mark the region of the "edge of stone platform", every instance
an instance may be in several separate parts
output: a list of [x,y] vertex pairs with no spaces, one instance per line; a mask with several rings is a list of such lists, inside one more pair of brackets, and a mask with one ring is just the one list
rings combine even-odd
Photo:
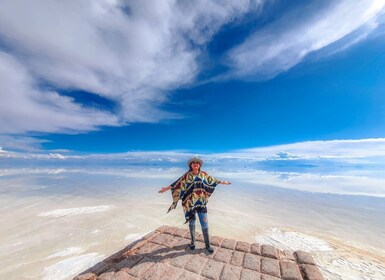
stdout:
[[[224,238],[217,236],[211,236],[210,239],[212,245],[216,247],[216,251],[225,250],[235,252],[239,252],[244,255],[257,256],[260,260],[260,267],[258,271],[260,279],[281,279],[304,280],[324,280],[311,254],[301,251],[294,251],[280,250],[271,245],[263,245],[256,243],[251,243]],[[105,279],[102,274],[106,275],[111,274],[117,275],[109,279],[119,279],[118,275],[120,271],[119,267],[122,262],[128,267],[134,267],[142,259],[148,257],[140,257],[140,253],[145,252],[151,256],[151,245],[158,244],[168,248],[175,250],[176,246],[181,246],[185,245],[184,251],[188,250],[188,243],[184,242],[176,242],[177,238],[163,238],[168,235],[179,237],[179,241],[190,239],[190,235],[187,229],[163,225],[130,244],[124,248],[76,276],[73,280],[94,280]],[[125,275],[122,279],[143,279],[139,276],[133,277],[124,268],[121,272]],[[248,264],[246,258],[241,260],[240,268],[249,270]],[[212,255],[202,256],[210,259],[222,261],[215,257],[216,252]],[[202,242],[203,238],[200,233],[197,237],[197,242]],[[157,260],[153,263],[162,262],[162,256]],[[219,278],[208,277],[203,279],[217,279]],[[196,250],[190,254],[197,254]],[[137,255],[137,260],[134,259]],[[221,276],[220,279],[225,279]]]

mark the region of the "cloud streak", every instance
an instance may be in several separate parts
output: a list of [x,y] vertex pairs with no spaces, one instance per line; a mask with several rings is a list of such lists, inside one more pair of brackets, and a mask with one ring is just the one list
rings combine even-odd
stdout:
[[383,13],[385,4],[384,0],[360,1],[332,1],[323,7],[318,3],[308,4],[287,14],[269,25],[255,32],[240,45],[231,50],[228,55],[228,63],[231,71],[228,76],[232,76],[255,79],[266,79],[271,78],[282,72],[286,71],[299,63],[309,54],[329,46],[349,35],[353,36],[346,47],[358,42],[377,27],[376,21]]
[[[2,103],[0,133],[23,133],[32,131],[45,132],[81,132],[93,130],[102,125],[121,125],[134,122],[155,122],[180,116],[160,110],[159,105],[167,101],[169,91],[192,82],[200,68],[198,61],[202,46],[207,43],[221,26],[248,11],[252,5],[248,0],[241,3],[230,1],[218,2],[196,1],[194,5],[175,1],[109,1],[105,0],[87,1],[45,1],[34,3],[17,1],[2,1],[0,5],[0,37],[7,47],[0,54],[1,72],[0,78]],[[66,90],[83,90],[117,102],[120,110],[114,113],[87,109],[56,91],[44,89],[43,84]]]

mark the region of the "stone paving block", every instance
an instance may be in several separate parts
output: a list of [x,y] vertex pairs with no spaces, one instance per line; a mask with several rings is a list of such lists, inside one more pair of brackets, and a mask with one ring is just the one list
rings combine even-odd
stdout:
[[251,245],[250,252],[253,254],[261,255],[261,248],[260,244],[256,243],[252,243]]
[[154,260],[151,259],[146,257],[147,258],[144,258],[138,263],[129,270],[128,271],[129,274],[136,277],[141,278],[142,275],[155,264]]
[[301,265],[300,267],[302,271],[304,276],[304,280],[324,280],[323,276],[322,275],[317,267],[312,265]]
[[169,227],[167,225],[163,225],[159,227],[154,231],[163,232]]
[[120,271],[116,273],[114,277],[114,280],[135,280],[139,278],[134,277],[126,272],[127,271]]
[[211,279],[231,280],[248,279],[277,280],[281,279],[290,280],[323,280],[323,277],[310,254],[301,251],[279,250],[270,245],[250,244],[245,242],[217,237],[211,237],[211,244],[214,249],[213,255],[208,253],[203,242],[197,241],[195,250],[189,250],[190,239],[181,237],[189,234],[189,230],[164,226],[127,246],[123,249],[75,277],[76,280],[115,280],[150,279],[154,280],[163,279],[171,280],[182,279],[206,280]]
[[93,274],[99,275],[104,272],[108,270],[110,266],[109,264],[103,261],[101,261],[89,269],[84,272],[85,273],[95,273]]
[[210,242],[212,245],[220,247],[224,239],[224,238],[216,236],[212,236],[210,240]]
[[233,251],[226,249],[222,248],[218,248],[218,251],[217,249],[216,253],[213,258],[214,260],[219,261],[225,263],[230,263],[232,258],[232,253]]
[[161,263],[156,263],[156,264],[146,271],[141,278],[141,279],[146,280],[155,280],[164,279],[171,280],[178,279],[179,275],[181,275],[183,271],[180,269]]
[[204,239],[203,234],[200,233],[196,235],[196,241],[204,242]]
[[269,275],[265,274],[261,274],[261,278],[259,279],[264,280],[281,280],[281,278],[279,278]]
[[236,280],[240,278],[242,268],[240,267],[229,264],[225,264],[219,279],[222,280]]
[[259,272],[260,272],[261,261],[261,257],[250,253],[245,253],[245,255],[243,263],[243,267],[248,269],[255,270]]
[[224,239],[221,245],[221,247],[226,248],[232,250],[234,250],[236,246],[237,242],[236,240],[230,239]]
[[205,265],[208,260],[207,258],[198,255],[194,255],[189,261],[186,265],[185,268],[186,269],[197,274],[201,274],[201,272],[203,269]]
[[241,275],[240,280],[253,280],[260,279],[261,275],[260,273],[254,270],[251,270],[243,268],[241,271]]
[[164,245],[171,248],[176,246],[182,239],[183,238],[171,235],[171,238],[167,239],[163,245]]
[[214,252],[210,254],[205,248],[204,245],[202,248],[198,247],[197,247],[198,249],[191,252],[195,254],[197,253],[201,256],[205,257],[209,259],[214,259],[214,257],[215,257],[217,253],[219,248],[217,247],[211,246],[211,247],[214,251]]
[[247,253],[250,252],[251,244],[246,242],[240,241],[238,241],[236,245],[235,250],[245,252]]
[[189,236],[190,238],[189,230],[187,229],[182,228],[178,228],[173,234],[173,235],[181,237],[185,237],[187,233],[188,238]]
[[208,279],[204,277],[194,273],[186,270],[187,271],[185,271],[179,276],[178,280],[204,280]]
[[96,280],[96,276],[97,277],[94,273],[83,273],[85,274],[81,274],[75,277],[74,280]]
[[149,242],[145,244],[141,247],[140,247],[136,253],[140,255],[145,254],[147,254],[155,250],[156,250],[162,246],[160,245],[155,243]]
[[158,248],[149,254],[148,253],[148,258],[150,258],[157,262],[161,261],[165,262],[169,261],[176,255],[178,251],[175,250],[164,246],[159,246]]
[[136,264],[143,259],[143,256],[139,255],[131,255],[121,261],[119,263],[115,264],[115,268],[118,270],[125,268],[131,268]]
[[150,240],[160,234],[161,233],[157,231],[153,231],[149,233],[142,237],[142,239],[150,241]]
[[281,277],[280,270],[280,268],[278,260],[264,257],[261,260],[261,273],[270,275],[276,277]]
[[165,245],[169,240],[173,238],[173,236],[168,234],[160,233],[162,234],[160,234],[151,240],[154,244],[155,243],[162,245]]
[[264,256],[277,259],[278,255],[277,257],[277,250],[274,246],[270,245],[262,245],[261,248],[261,252],[262,256]]
[[185,252],[179,252],[179,253],[175,255],[173,259],[172,259],[170,264],[180,268],[185,268],[185,267],[190,260],[192,259],[193,255],[190,254]]
[[295,262],[285,261],[281,261],[280,264],[281,269],[281,273],[282,279],[289,280],[303,280],[300,270],[298,266]]
[[295,262],[296,260],[295,255],[294,257],[294,252],[290,250],[278,250],[279,259],[287,261],[290,261]]
[[177,227],[169,226],[163,231],[163,233],[170,234],[174,234],[178,229]]
[[313,258],[309,253],[301,251],[295,251],[294,254],[298,263],[301,264],[307,264],[316,265],[316,264]]
[[210,279],[216,280],[220,277],[224,264],[220,262],[215,261],[216,260],[211,260],[208,260],[204,268],[201,273],[202,276],[207,278]]
[[114,280],[115,272],[107,272],[103,273],[97,277],[97,280]]
[[233,251],[231,262],[231,264],[237,266],[241,266],[243,265],[243,261],[244,259],[245,253],[238,251]]

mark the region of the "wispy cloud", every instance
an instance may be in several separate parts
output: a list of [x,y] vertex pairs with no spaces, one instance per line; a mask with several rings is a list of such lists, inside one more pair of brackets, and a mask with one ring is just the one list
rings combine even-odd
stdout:
[[[234,76],[255,79],[267,79],[273,77],[282,72],[286,71],[301,62],[308,54],[326,47],[350,35],[348,42],[345,47],[350,46],[364,38],[369,33],[377,27],[376,21],[384,12],[385,0],[365,0],[353,1],[345,0],[343,1],[332,1],[328,4],[323,6],[316,2],[305,5],[280,18],[276,21],[258,30],[250,36],[240,45],[231,50],[228,55],[228,63],[231,70],[230,76]],[[339,50],[346,49],[339,46]]]
[[[59,132],[64,133],[90,131],[102,125],[112,126],[135,122],[155,122],[167,118],[177,118],[174,114],[160,110],[158,105],[166,101],[169,91],[192,82],[200,67],[197,61],[202,47],[222,25],[234,19],[258,4],[242,1],[224,1],[220,3],[213,1],[197,1],[192,4],[175,1],[111,1],[107,0],[87,1],[46,1],[35,3],[16,0],[17,1],[1,1],[0,6],[0,38],[4,48],[0,55],[0,90],[1,94],[0,133],[49,132]],[[47,83],[51,87],[69,90],[83,90],[117,102],[122,110],[113,113],[86,108],[72,99],[61,95],[56,91],[46,89]]]

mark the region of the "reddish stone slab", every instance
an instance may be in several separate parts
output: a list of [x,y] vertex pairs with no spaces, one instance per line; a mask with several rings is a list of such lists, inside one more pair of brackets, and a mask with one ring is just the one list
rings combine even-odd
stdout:
[[260,272],[261,261],[261,257],[250,253],[245,253],[244,261],[243,263],[243,267],[248,269],[255,270],[259,272]]
[[293,262],[287,261],[281,261],[280,264],[281,269],[281,273],[282,279],[289,280],[303,280],[300,270],[297,264]]
[[74,280],[96,280],[96,276],[97,277],[94,273],[83,273],[85,274],[81,274],[75,277]]
[[295,262],[296,260],[295,255],[294,257],[294,252],[289,250],[283,250],[285,251],[279,250],[279,259],[287,261],[290,261]]
[[245,253],[237,251],[233,251],[231,262],[231,264],[237,266],[241,266],[243,265],[243,261],[244,259]]
[[242,269],[241,267],[228,264],[225,264],[219,279],[222,280],[236,280],[240,278],[241,273]]
[[208,260],[204,268],[201,273],[202,276],[207,278],[210,279],[216,280],[220,277],[224,264],[220,262],[215,261],[216,260],[211,260]]
[[246,242],[240,241],[238,241],[236,245],[236,246],[235,250],[245,252],[247,253],[250,252],[251,244]]
[[131,269],[129,268],[131,268],[136,264],[144,258],[140,255],[131,255],[129,256],[118,263],[117,264],[116,263],[114,267],[118,270],[125,268]]
[[270,245],[262,245],[261,248],[261,252],[262,256],[264,256],[277,259],[277,250],[274,246]]
[[174,234],[178,229],[177,227],[169,226],[163,231],[163,233],[170,234]]
[[154,232],[151,232],[142,237],[142,239],[150,241],[150,240],[160,234],[160,232],[156,231],[152,231]]
[[138,263],[130,269],[128,271],[129,274],[136,277],[140,278],[143,274],[155,264],[154,260],[151,259],[146,257],[146,258],[143,259]]
[[309,253],[301,251],[295,251],[294,254],[298,263],[301,264],[305,264],[316,265],[316,264],[313,258]]
[[155,243],[149,242],[148,242],[138,249],[137,254],[143,255],[141,254],[147,254],[151,252],[156,250],[161,247],[160,245]]
[[252,243],[251,245],[250,252],[253,254],[261,255],[261,248],[260,244],[256,243]]
[[131,275],[130,275],[125,271],[120,271],[116,273],[114,277],[114,280],[135,280],[139,278],[134,277]]
[[181,252],[177,254],[176,254],[172,260],[171,261],[171,265],[173,265],[180,268],[185,268],[185,267],[190,260],[192,259],[193,255],[189,254],[185,252]]
[[147,256],[157,262],[161,261],[164,262],[168,262],[179,252],[175,250],[174,249],[163,246],[159,246],[156,250],[153,251]]
[[106,272],[97,277],[97,280],[114,280],[115,272]]
[[245,269],[244,267],[241,272],[240,280],[253,280],[260,279],[261,275],[260,273],[254,270]]
[[190,237],[190,235],[189,230],[183,228],[179,228],[172,234],[176,236],[182,237],[184,238],[186,236]]
[[232,253],[233,251],[226,249],[222,248],[218,248],[214,257],[213,258],[214,260],[219,261],[225,263],[230,263],[230,262],[232,258]]
[[301,265],[300,267],[302,271],[304,276],[304,280],[324,280],[323,276],[322,275],[317,267],[312,265]]
[[151,240],[154,243],[156,243],[160,245],[164,245],[168,243],[166,242],[170,242],[168,241],[173,238],[173,236],[168,234],[162,233],[160,234]]
[[278,260],[263,257],[261,260],[261,273],[270,275],[276,277],[281,277],[280,270],[280,268]]
[[186,265],[185,268],[186,269],[197,274],[200,274],[204,267],[208,259],[199,255],[194,255],[189,261]]
[[182,270],[175,267],[166,265],[166,264],[161,263],[157,263],[148,270],[146,272],[141,278],[141,279],[146,280],[158,280],[162,279],[173,280],[180,278],[179,277],[183,272]]
[[224,239],[224,238],[216,236],[212,236],[214,237],[211,237],[210,241],[212,245],[220,247]]
[[226,248],[232,250],[234,250],[236,246],[237,242],[236,240],[230,239],[224,239],[221,245],[221,247]]
[[281,278],[279,278],[269,275],[265,274],[261,274],[261,278],[259,279],[264,280],[281,280]]
[[200,234],[196,235],[196,241],[204,242],[204,238],[203,234]]
[[163,232],[169,227],[167,225],[163,225],[159,227],[154,231]]
[[208,279],[204,277],[196,274],[192,272],[185,270],[187,271],[185,271],[179,276],[178,280],[205,280]]

